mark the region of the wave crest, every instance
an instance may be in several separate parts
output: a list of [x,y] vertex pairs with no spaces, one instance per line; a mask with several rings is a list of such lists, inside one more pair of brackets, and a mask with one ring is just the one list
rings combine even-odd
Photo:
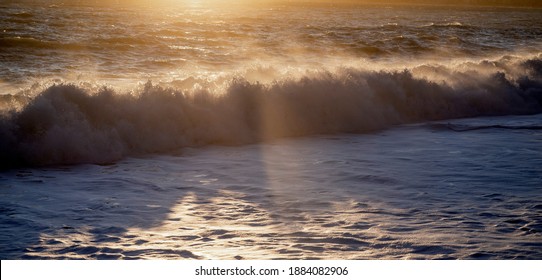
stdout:
[[[119,94],[109,87],[91,91],[72,84],[62,84],[50,86],[27,103],[22,109],[3,113],[0,118],[0,163],[2,167],[88,163],[106,163],[118,160],[126,156],[170,151],[181,148],[214,144],[237,145],[284,137],[334,133],[359,133],[383,129],[397,124],[465,117],[513,114],[529,114],[542,112],[542,59],[536,57],[513,63],[483,62],[465,70],[435,66],[425,66],[403,71],[372,71],[349,68],[333,72],[325,71],[306,75],[300,78],[283,79],[269,84],[250,82],[243,78],[231,79],[225,93],[219,94],[203,89],[183,91],[170,87],[157,86],[149,83],[135,94]],[[491,65],[485,73],[479,69]]]

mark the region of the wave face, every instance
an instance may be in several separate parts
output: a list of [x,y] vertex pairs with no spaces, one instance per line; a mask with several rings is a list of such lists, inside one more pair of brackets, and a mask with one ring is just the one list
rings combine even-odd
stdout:
[[223,145],[236,145],[268,140],[276,138],[317,134],[366,132],[385,128],[397,124],[465,117],[513,114],[530,114],[542,112],[542,59],[538,57],[527,59],[505,57],[495,61],[486,61],[476,64],[469,63],[452,68],[425,65],[402,71],[373,71],[350,68],[309,73],[297,78],[286,78],[269,83],[252,82],[239,77],[229,80],[225,92],[217,93],[209,89],[179,90],[172,86],[159,86],[148,83],[139,90],[130,94],[116,92],[113,88],[90,89],[72,84],[60,84],[50,86],[28,101],[21,109],[4,112],[0,121],[0,158],[4,167],[20,165],[49,165],[83,163],[108,163],[126,156],[175,150],[179,148],[218,144]]

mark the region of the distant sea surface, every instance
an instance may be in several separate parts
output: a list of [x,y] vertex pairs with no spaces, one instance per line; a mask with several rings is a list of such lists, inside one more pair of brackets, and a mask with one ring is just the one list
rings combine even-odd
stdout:
[[326,5],[286,4],[213,6],[192,2],[178,5],[60,4],[53,1],[5,1],[0,4],[0,259],[475,259],[542,259],[542,10],[517,8],[360,5]]

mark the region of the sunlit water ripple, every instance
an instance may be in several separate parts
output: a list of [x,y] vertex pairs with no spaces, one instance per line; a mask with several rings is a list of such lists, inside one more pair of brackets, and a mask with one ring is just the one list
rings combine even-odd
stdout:
[[203,5],[149,6],[106,4],[44,5],[42,0],[0,2],[0,259],[15,259],[369,259],[542,259],[542,98],[541,9],[469,8],[370,5],[354,6],[291,5],[207,7]]
[[[424,259],[428,258],[541,259],[542,209],[542,135],[536,126],[542,119],[538,116],[462,120],[449,123],[411,125],[369,135],[340,135],[276,141],[272,143],[237,147],[215,147],[187,150],[178,155],[131,158],[113,165],[14,170],[0,175],[2,215],[0,237],[3,258],[63,258],[118,259],[144,258],[245,259]],[[452,125],[480,128],[460,132],[447,128]],[[508,128],[481,128],[483,124],[500,124]]]

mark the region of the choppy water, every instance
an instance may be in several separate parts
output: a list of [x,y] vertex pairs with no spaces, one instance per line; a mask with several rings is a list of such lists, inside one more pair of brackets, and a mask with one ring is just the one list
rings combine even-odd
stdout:
[[196,4],[163,6],[159,5],[110,5],[70,4],[49,5],[55,1],[3,2],[0,14],[0,45],[2,56],[2,67],[0,75],[4,81],[24,84],[36,78],[58,78],[87,81],[95,78],[101,81],[124,78],[133,81],[143,81],[147,79],[178,80],[202,74],[230,73],[235,70],[243,71],[250,64],[280,67],[274,71],[281,73],[285,67],[322,68],[328,69],[334,65],[351,65],[360,67],[372,60],[393,64],[417,59],[416,64],[423,63],[428,59],[444,62],[448,60],[471,58],[483,59],[503,55],[513,55],[517,53],[536,54],[540,51],[542,31],[539,9],[429,7],[417,6],[377,6],[283,5],[279,4],[258,6],[230,3],[226,6]]
[[[540,126],[542,115],[524,117],[507,117],[461,120],[406,126],[373,134],[325,136],[277,141],[272,143],[235,147],[213,147],[185,150],[179,155],[132,158],[107,166],[88,165],[71,167],[14,170],[0,174],[1,223],[0,236],[2,258],[125,258],[268,259],[272,258],[377,259],[415,258],[542,259],[542,133]],[[457,127],[474,129],[459,132]]]
[[425,7],[421,6],[239,5],[217,6],[192,3],[173,6],[145,5],[58,3],[51,1],[5,1],[0,3],[0,217],[0,257],[4,258],[329,258],[496,258],[541,258],[542,206],[541,138],[542,88],[542,9]]

